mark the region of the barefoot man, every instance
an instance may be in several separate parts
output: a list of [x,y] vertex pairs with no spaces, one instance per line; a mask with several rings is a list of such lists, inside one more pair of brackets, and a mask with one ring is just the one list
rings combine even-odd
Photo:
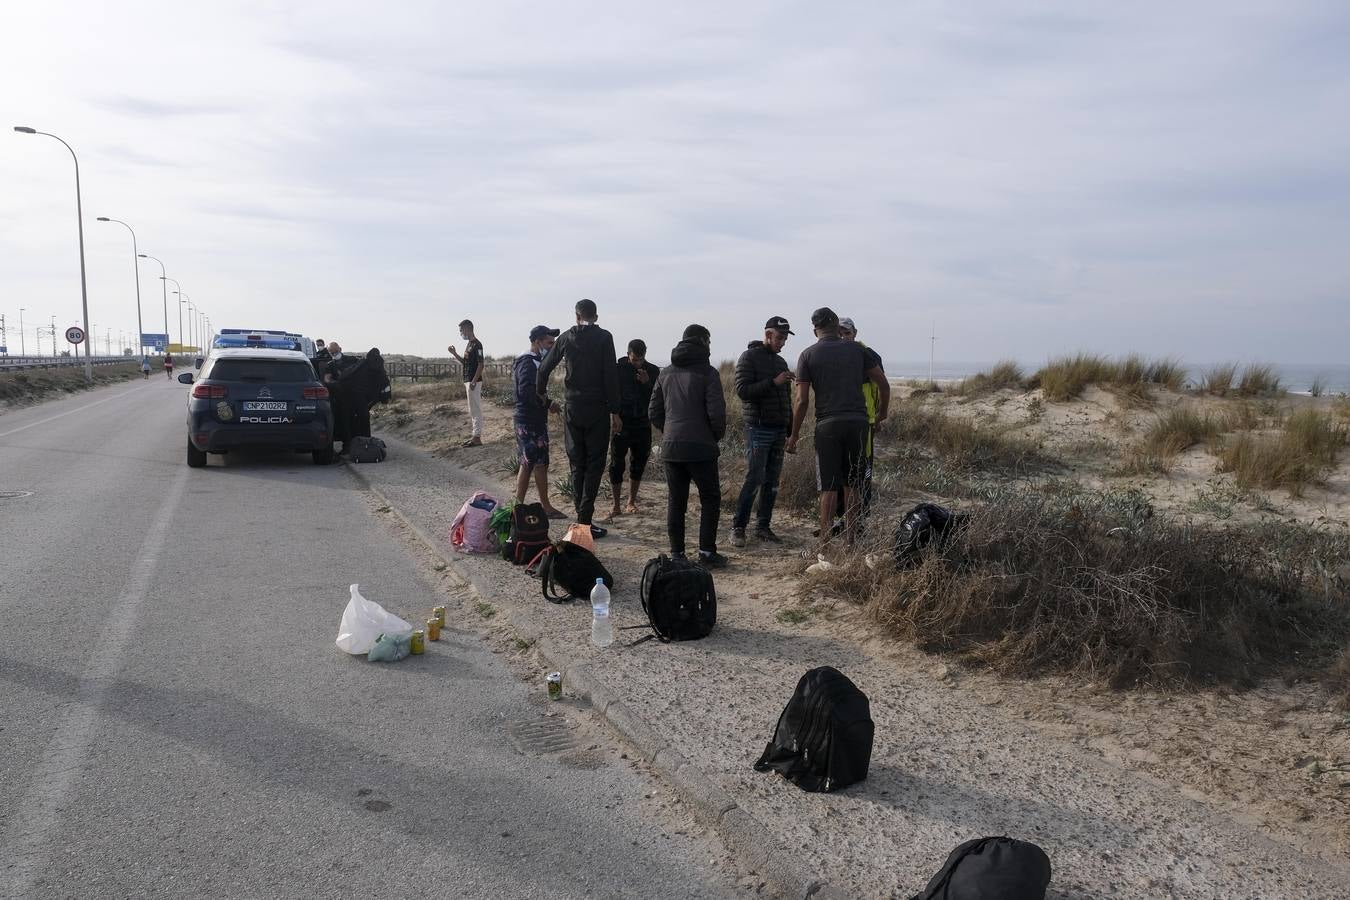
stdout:
[[629,498],[626,510],[629,514],[638,513],[640,486],[652,446],[652,430],[649,414],[649,406],[653,389],[661,370],[646,361],[647,345],[639,338],[629,342],[627,356],[616,361],[619,382],[621,430],[612,437],[609,472],[613,498],[612,518],[620,516],[625,457],[629,462]]
[[560,330],[537,324],[529,333],[530,349],[514,361],[515,407],[513,421],[519,454],[519,465],[515,497],[517,503],[523,503],[533,475],[541,504],[551,519],[567,519],[566,514],[554,507],[549,498],[548,470],[550,461],[547,417],[549,413],[558,414],[560,408],[558,403],[538,394],[536,379],[541,361],[553,347]]

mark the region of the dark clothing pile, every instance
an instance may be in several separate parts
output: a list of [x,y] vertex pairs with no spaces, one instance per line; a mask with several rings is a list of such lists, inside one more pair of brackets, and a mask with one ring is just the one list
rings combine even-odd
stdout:
[[377,348],[372,348],[362,359],[344,356],[342,360],[330,363],[330,370],[336,375],[336,380],[328,384],[334,416],[334,440],[346,443],[358,436],[371,437],[370,410],[376,403],[387,402],[392,393],[384,359]]
[[[645,361],[639,367],[635,367],[626,356],[616,360],[616,367],[620,397],[620,408],[619,412],[626,425],[630,422],[648,424],[650,399],[657,379],[660,374],[660,369],[654,365]],[[646,382],[639,381],[639,372],[646,372]]]
[[781,354],[773,351],[761,341],[752,341],[741,355],[735,367],[735,391],[742,402],[746,426],[754,428],[788,428],[791,423],[792,408],[791,397],[791,379],[775,385],[774,379],[789,368]]
[[562,362],[566,362],[564,383],[567,421],[588,424],[612,414],[620,414],[620,399],[617,372],[613,362],[615,355],[612,335],[594,323],[574,326],[563,333],[540,365],[536,380],[537,393],[545,396],[551,372]]
[[682,340],[672,351],[672,364],[661,372],[652,395],[649,410],[652,425],[663,432],[662,457],[663,461],[694,462],[718,459],[719,444],[726,431],[726,407],[720,375],[709,363],[710,351],[706,344],[693,340]]

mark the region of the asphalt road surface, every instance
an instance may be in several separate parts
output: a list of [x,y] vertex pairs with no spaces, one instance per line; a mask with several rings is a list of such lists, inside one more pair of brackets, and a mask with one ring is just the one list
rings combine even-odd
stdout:
[[[345,466],[313,467],[307,454],[233,455],[200,471],[185,467],[184,386],[160,378],[114,386],[0,416],[0,897],[316,896],[517,898],[734,896],[741,891],[723,863],[727,851],[655,798],[664,790],[648,774],[620,760],[622,747],[579,714],[551,718],[540,686],[524,683],[472,633],[455,629],[424,656],[384,665],[345,655],[333,643],[350,582],[360,582],[365,595],[411,617],[440,602],[404,547],[377,519]],[[570,754],[543,751],[570,741],[578,745]]]

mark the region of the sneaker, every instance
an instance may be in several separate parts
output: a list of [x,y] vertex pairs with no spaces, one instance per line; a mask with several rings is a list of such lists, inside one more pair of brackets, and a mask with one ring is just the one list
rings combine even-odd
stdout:
[[592,524],[590,527],[592,538],[599,539],[606,537],[609,531],[604,527]]
[[762,542],[777,544],[783,543],[783,539],[774,533],[771,528],[766,527],[762,528],[757,528],[754,533],[755,538]]
[[683,550],[678,552],[671,552],[671,559],[674,560],[683,562],[687,562],[687,555]]
[[729,559],[716,551],[706,551],[700,550],[698,556],[698,564],[707,569],[720,569],[729,566]]
[[731,535],[731,543],[734,547],[741,548],[746,547],[746,533],[744,528],[733,528]]
[[482,445],[482,441],[480,437],[472,437],[462,443],[462,447],[466,448],[480,446]]

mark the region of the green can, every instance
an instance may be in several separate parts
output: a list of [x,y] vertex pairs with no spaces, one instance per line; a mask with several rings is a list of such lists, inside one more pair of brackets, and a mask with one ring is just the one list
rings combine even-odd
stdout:
[[425,633],[423,629],[418,629],[413,632],[411,639],[410,649],[411,655],[417,655],[424,654],[425,650]]
[[562,676],[560,672],[553,672],[548,674],[546,678],[548,694],[550,700],[556,701],[562,699]]

